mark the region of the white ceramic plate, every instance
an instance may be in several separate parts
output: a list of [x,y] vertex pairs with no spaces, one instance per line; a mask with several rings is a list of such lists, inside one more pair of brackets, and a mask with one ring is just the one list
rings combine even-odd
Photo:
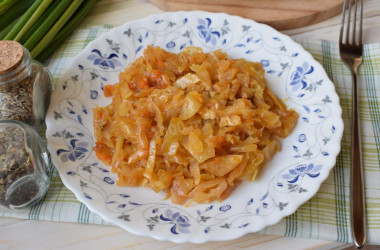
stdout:
[[[64,184],[92,211],[100,215],[105,219],[133,233],[176,242],[200,242],[236,239],[250,232],[255,232],[278,222],[283,218],[295,212],[298,207],[316,194],[322,182],[326,179],[336,160],[343,131],[340,105],[334,86],[319,63],[299,45],[286,36],[265,25],[235,16],[203,12],[176,12],[152,16],[124,24],[99,37],[88,45],[86,49],[76,56],[71,65],[56,85],[47,117],[47,130],[48,146],[53,162],[57,168]],[[300,115],[299,121],[293,133],[282,142],[282,150],[265,167],[256,181],[242,183],[226,201],[188,207],[174,205],[168,200],[164,200],[165,194],[154,192],[147,188],[126,188],[116,186],[117,176],[99,161],[92,150],[94,142],[92,119],[92,109],[97,104],[105,107],[111,100],[103,96],[103,87],[107,84],[115,84],[118,80],[118,73],[140,56],[147,45],[159,46],[171,52],[177,52],[190,45],[202,47],[206,52],[220,48],[234,58],[244,58],[248,60],[261,62],[264,67],[269,86],[290,107],[295,109]]]

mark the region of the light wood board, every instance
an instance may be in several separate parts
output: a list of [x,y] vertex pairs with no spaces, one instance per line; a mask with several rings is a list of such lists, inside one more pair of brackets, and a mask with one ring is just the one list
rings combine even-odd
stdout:
[[153,4],[165,11],[173,11],[184,10],[188,11],[195,10],[201,10],[213,12],[223,12],[233,15],[237,15],[254,20],[261,23],[265,23],[279,30],[286,30],[298,28],[314,24],[327,19],[341,13],[344,0],[148,0]]

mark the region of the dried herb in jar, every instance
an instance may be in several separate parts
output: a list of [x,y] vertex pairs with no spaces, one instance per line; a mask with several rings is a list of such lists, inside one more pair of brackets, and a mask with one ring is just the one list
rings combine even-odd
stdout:
[[10,87],[5,91],[4,89],[0,94],[0,120],[16,120],[24,122],[32,125],[33,119],[33,109],[32,111],[33,104],[31,96],[33,89],[33,81],[28,78],[21,82],[22,83],[15,84],[11,87]]
[[42,126],[50,100],[50,95],[52,87],[52,78],[48,70],[44,66],[37,62],[32,60],[28,51],[19,43],[15,41],[0,41],[0,120],[17,120],[26,123],[35,127]]
[[4,129],[0,134],[0,203],[6,207],[10,204],[14,206],[18,206],[26,203],[34,198],[38,194],[39,190],[38,186],[34,181],[26,182],[26,185],[22,185],[12,192],[11,196],[7,198],[7,192],[15,181],[17,181],[22,177],[33,174],[34,170],[34,165],[32,161],[32,157],[29,152],[26,151],[25,146],[25,136],[23,130],[15,125]]

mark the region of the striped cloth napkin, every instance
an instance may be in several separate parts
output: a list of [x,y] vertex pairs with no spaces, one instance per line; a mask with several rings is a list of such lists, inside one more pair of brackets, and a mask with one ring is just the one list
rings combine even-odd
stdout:
[[[351,92],[351,77],[349,71],[340,61],[338,45],[330,42],[313,40],[297,40],[300,44],[314,56],[324,67],[331,80],[336,84],[336,89],[340,97],[345,127],[342,143],[342,150],[338,157],[337,162],[326,181],[322,184],[319,191],[314,197],[299,208],[296,213],[284,219],[277,224],[266,228],[258,233],[337,241],[342,242],[351,242],[350,219],[350,146]],[[359,71],[360,91],[360,108],[362,133],[363,160],[365,171],[368,243],[375,244],[380,244],[380,94],[380,43],[378,44],[369,44],[364,46],[364,61]],[[29,209],[12,212],[0,210],[0,216],[36,220],[41,220],[98,224],[110,224],[97,215],[89,211],[86,206],[77,200],[72,192],[64,186],[54,166],[50,166],[48,173],[51,179],[50,188],[44,200]],[[95,27],[80,27],[50,59],[45,63],[53,75],[55,82],[59,78],[74,56],[84,49],[88,43],[113,27],[106,25]],[[43,136],[44,131],[40,131]]]

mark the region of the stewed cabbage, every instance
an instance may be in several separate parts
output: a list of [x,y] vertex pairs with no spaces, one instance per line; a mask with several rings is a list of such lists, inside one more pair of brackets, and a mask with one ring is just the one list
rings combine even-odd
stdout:
[[266,84],[265,73],[260,63],[250,62],[243,59],[232,60],[221,50],[204,53],[201,48],[189,47],[177,54],[168,52],[158,47],[147,47],[144,54],[119,74],[119,82],[114,85],[107,85],[104,92],[106,96],[112,97],[112,103],[107,106],[94,108],[93,124],[96,141],[95,150],[97,157],[118,174],[118,186],[146,186],[157,192],[164,191],[174,204],[206,203],[224,200],[243,180],[254,181],[263,165],[280,149],[280,138],[285,138],[294,129],[299,115],[293,110],[288,109],[282,101],[276,97]]

